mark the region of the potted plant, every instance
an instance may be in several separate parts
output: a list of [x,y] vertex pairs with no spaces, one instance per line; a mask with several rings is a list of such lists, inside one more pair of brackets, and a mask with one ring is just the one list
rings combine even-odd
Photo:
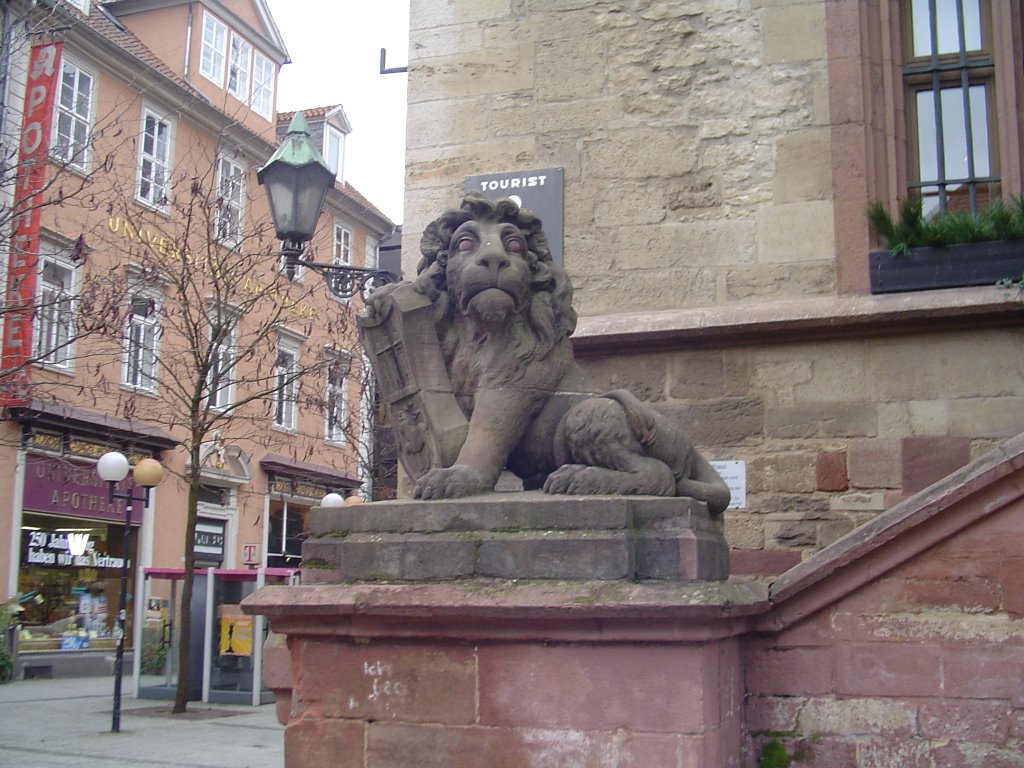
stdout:
[[879,201],[873,202],[867,209],[868,219],[889,250],[869,253],[871,293],[882,293],[980,285],[991,285],[1020,278],[1024,270],[1024,195],[1007,204],[996,200],[978,215],[966,213],[944,213],[925,219],[920,198],[909,198],[900,202],[898,219],[894,220]]

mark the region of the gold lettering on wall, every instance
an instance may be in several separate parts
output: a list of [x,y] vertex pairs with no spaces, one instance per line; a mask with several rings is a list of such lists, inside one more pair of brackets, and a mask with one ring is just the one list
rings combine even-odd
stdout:
[[[209,260],[204,257],[198,257],[190,251],[183,252],[165,237],[145,227],[136,228],[124,217],[112,214],[107,221],[107,227],[110,232],[132,242],[136,242],[147,246],[158,254],[197,268],[217,278],[218,267],[210,265]],[[293,311],[302,318],[309,319],[313,318],[318,314],[315,308],[307,304],[294,301],[278,288],[269,288],[257,280],[247,276],[240,287],[244,292],[254,296],[263,293],[280,306]]]

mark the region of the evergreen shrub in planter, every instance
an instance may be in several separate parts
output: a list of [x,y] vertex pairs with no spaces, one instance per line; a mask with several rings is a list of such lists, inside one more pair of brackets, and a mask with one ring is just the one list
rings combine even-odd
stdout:
[[1024,197],[1018,197],[1009,206],[998,200],[977,216],[965,213],[943,214],[927,220],[923,217],[921,200],[908,199],[901,202],[898,220],[894,220],[879,202],[871,203],[867,212],[869,220],[886,244],[888,250],[869,253],[871,293],[879,293],[994,284],[1019,280],[1024,273]]

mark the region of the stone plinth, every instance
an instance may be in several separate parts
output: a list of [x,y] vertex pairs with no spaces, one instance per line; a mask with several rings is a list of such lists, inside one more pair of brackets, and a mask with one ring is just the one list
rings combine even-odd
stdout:
[[288,768],[312,768],[327,765],[367,768],[520,768],[530,766],[673,768],[685,766],[739,766],[743,689],[738,636],[764,596],[727,582],[535,582],[474,579],[448,583],[332,585],[266,588],[247,600],[246,610],[269,615],[275,632],[287,634],[294,688],[280,711],[287,711],[286,752]]
[[692,581],[726,579],[729,571],[722,519],[710,517],[703,503],[684,498],[628,497],[565,497],[533,492],[486,495],[446,501],[394,501],[318,510],[311,516],[311,536],[303,546],[303,583],[335,583],[354,580],[439,581],[470,578]]
[[286,726],[287,768],[318,768],[326,764],[364,768],[428,768],[553,766],[675,768],[680,765],[739,766],[742,695],[738,636],[765,596],[726,581],[729,565],[721,518],[710,517],[704,504],[681,498],[549,496],[539,493],[490,494],[449,501],[393,501],[313,511],[304,553],[302,587],[265,588],[246,601],[246,611],[268,615],[275,633],[267,648],[265,680],[278,694],[278,714]]

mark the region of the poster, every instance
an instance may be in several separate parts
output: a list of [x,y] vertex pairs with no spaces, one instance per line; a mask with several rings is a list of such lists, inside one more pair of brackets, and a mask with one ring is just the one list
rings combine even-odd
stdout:
[[234,604],[226,604],[219,607],[220,630],[219,655],[242,656],[251,656],[253,640],[253,618],[243,614],[240,605]]

